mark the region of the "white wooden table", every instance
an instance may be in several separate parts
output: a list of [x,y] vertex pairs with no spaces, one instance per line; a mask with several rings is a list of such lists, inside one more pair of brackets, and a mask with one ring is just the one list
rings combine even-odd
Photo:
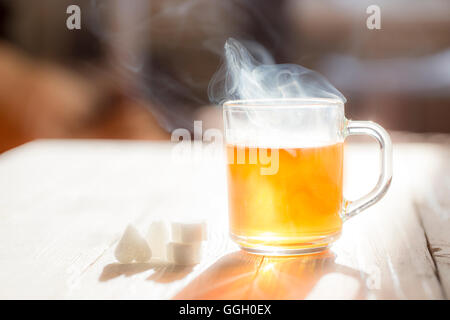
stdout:
[[[171,144],[143,142],[42,140],[27,144],[0,156],[0,298],[85,299],[309,299],[331,298],[358,299],[446,299],[450,297],[450,144],[404,143],[394,145],[394,176],[391,188],[383,200],[362,214],[348,221],[344,227],[343,235],[331,250],[322,254],[295,258],[274,258],[243,254],[227,237],[227,222],[225,166],[219,155],[180,163],[172,159]],[[120,265],[115,262],[113,252],[120,235],[130,221],[144,232],[152,218],[183,216],[207,218],[209,228],[204,257],[201,263],[193,267],[176,267],[155,261],[143,264]],[[378,158],[375,144],[351,144],[346,147],[346,196],[351,199],[368,191],[376,181]]]

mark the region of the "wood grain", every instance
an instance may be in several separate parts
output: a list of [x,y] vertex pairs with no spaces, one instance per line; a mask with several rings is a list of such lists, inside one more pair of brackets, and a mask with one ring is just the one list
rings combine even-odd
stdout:
[[421,158],[426,158],[422,161],[429,165],[422,168],[419,179],[429,183],[417,183],[415,186],[415,198],[416,208],[420,219],[423,225],[428,247],[432,257],[436,275],[442,286],[442,294],[446,299],[450,299],[450,161],[450,144],[445,145],[429,147],[422,155]]
[[[429,214],[430,210],[421,207],[419,183],[426,186],[430,176],[422,167],[437,168],[445,161],[447,147],[438,147],[431,144],[400,144],[395,147],[394,178],[391,189],[380,203],[346,223],[342,237],[330,250],[319,255],[283,259],[249,255],[238,250],[227,236],[225,167],[219,154],[205,158],[199,157],[186,161],[177,161],[172,156],[171,146],[163,143],[90,141],[56,141],[35,141],[0,156],[0,284],[0,298],[83,299],[225,299],[379,299],[439,299],[448,297],[449,272],[448,267],[448,220],[436,219],[439,213]],[[209,229],[202,262],[194,267],[177,267],[154,260],[144,264],[117,265],[113,255],[114,247],[127,223],[134,223],[143,233],[152,219],[164,217],[169,219],[181,216],[200,217],[207,219]],[[377,152],[372,145],[349,145],[346,151],[346,197],[354,198],[369,190],[377,178]]]

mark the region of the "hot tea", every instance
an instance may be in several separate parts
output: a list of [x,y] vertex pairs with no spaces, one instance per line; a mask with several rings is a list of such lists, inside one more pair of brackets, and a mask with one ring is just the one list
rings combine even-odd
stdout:
[[[241,147],[233,145],[227,145],[228,165],[228,182],[230,221],[230,229],[232,237],[241,245],[247,247],[256,247],[273,246],[291,249],[322,246],[339,235],[342,225],[341,216],[343,199],[342,195],[343,181],[343,142],[330,145],[300,148],[282,148],[272,149],[253,147]],[[264,172],[269,167],[278,169]],[[268,164],[268,154],[272,163]]]

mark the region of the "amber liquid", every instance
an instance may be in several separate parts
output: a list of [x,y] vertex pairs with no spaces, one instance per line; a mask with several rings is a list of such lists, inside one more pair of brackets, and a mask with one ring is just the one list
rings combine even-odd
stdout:
[[[339,235],[342,225],[340,214],[342,206],[343,170],[343,143],[332,145],[308,148],[274,149],[239,147],[232,145],[227,145],[228,166],[229,208],[230,226],[232,237],[244,247],[261,246],[299,248],[322,246],[326,245]],[[261,153],[272,156],[271,161],[275,161],[278,152],[278,170],[273,174],[261,174],[261,168],[269,167],[267,160],[260,157]],[[245,162],[241,161],[245,154]]]

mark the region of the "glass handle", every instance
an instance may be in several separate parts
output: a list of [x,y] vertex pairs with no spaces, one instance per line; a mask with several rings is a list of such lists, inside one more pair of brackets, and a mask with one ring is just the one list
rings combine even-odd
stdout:
[[380,148],[380,160],[381,165],[380,170],[381,171],[376,185],[369,193],[357,200],[353,201],[344,200],[344,213],[343,217],[344,221],[354,216],[379,201],[386,193],[390,185],[392,178],[392,143],[389,135],[386,130],[376,123],[369,121],[352,121],[348,120],[345,132],[345,137],[352,135],[367,135],[373,137],[378,141]]

